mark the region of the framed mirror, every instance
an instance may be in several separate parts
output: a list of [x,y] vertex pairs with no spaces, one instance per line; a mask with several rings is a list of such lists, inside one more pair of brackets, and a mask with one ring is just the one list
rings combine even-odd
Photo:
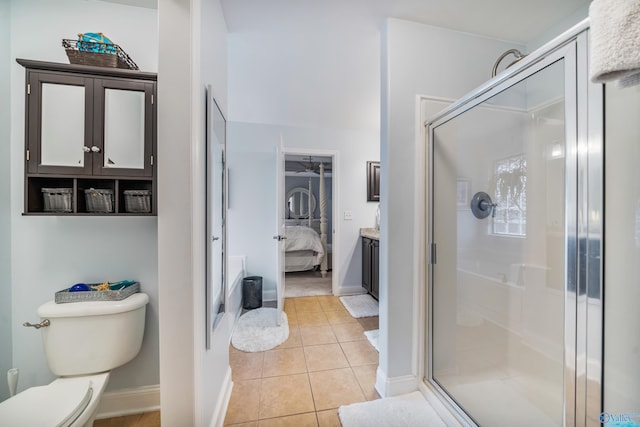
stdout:
[[292,219],[305,219],[309,218],[309,212],[311,212],[312,217],[316,206],[316,199],[312,192],[310,195],[308,188],[296,187],[289,191],[286,196],[286,202],[287,218]]
[[217,103],[213,98],[210,85],[206,90],[206,218],[206,287],[205,291],[206,307],[206,348],[210,349],[211,335],[222,318],[225,311],[226,263],[226,228],[225,224],[226,214],[226,165],[225,161],[226,139],[226,121]]

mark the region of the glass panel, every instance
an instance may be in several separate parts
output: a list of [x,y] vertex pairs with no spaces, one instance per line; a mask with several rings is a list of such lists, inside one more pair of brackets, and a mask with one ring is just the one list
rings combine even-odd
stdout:
[[113,168],[144,169],[145,115],[145,92],[114,89],[105,89],[104,167]]
[[85,119],[85,87],[77,86],[47,83],[43,83],[41,87],[42,95],[41,138],[41,155],[40,164],[50,166],[57,166],[84,167],[84,150],[83,152],[85,133],[84,125]]
[[[433,378],[478,424],[492,427],[521,425],[554,426],[563,424],[563,385],[565,241],[564,222],[565,137],[564,116],[564,63],[559,61],[434,129],[433,234],[437,249],[437,262],[433,268]],[[478,209],[472,209],[472,199],[480,191],[491,197]],[[486,213],[481,220],[474,215],[478,210]]]
[[637,330],[640,323],[640,311],[637,306],[640,299],[640,213],[640,143],[640,120],[640,86],[623,89],[607,84],[605,94],[606,99],[605,126],[606,143],[605,164],[605,228],[606,232],[605,243],[606,262],[604,281],[605,285],[604,330],[604,425],[640,426],[640,335]]

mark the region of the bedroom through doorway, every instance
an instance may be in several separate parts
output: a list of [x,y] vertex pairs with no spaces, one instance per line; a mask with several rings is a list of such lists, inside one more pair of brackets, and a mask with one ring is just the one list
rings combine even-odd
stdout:
[[333,212],[334,166],[333,155],[313,153],[297,153],[286,152],[284,158],[285,162],[283,199],[285,216],[285,259],[284,263],[285,283],[285,290],[284,294],[286,298],[325,295],[332,295],[333,283]]

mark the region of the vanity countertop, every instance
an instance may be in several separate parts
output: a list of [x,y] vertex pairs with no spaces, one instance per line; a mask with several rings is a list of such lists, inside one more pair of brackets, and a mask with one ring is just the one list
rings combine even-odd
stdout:
[[372,239],[379,240],[379,230],[378,230],[374,228],[361,228],[360,231],[360,236],[365,237]]

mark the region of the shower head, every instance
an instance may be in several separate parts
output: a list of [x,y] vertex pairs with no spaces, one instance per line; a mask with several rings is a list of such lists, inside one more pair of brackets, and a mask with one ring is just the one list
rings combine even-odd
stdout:
[[522,54],[519,50],[515,49],[509,49],[502,54],[497,60],[493,67],[491,78],[496,76],[498,67],[501,61],[507,56],[511,54],[516,58],[505,67],[508,68],[516,63],[525,57],[526,55]]

